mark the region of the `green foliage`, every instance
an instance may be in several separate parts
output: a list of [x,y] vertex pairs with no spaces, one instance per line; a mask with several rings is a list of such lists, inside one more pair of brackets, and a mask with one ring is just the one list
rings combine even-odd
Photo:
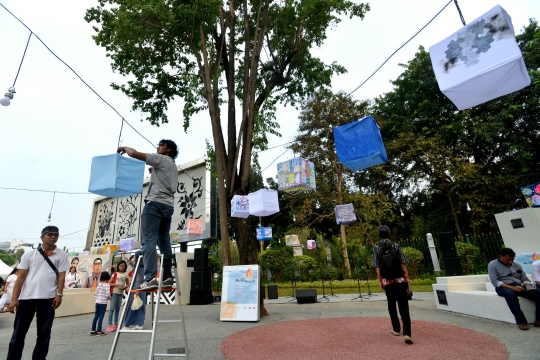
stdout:
[[285,268],[289,267],[293,259],[293,248],[286,246],[281,246],[273,247],[273,246],[263,251],[259,256],[259,264],[271,272],[273,281],[278,282],[283,279],[283,272]]
[[418,250],[412,247],[403,247],[402,249],[404,254],[408,261],[407,267],[409,275],[411,279],[418,279],[418,268],[424,257],[422,253]]
[[24,249],[22,248],[18,248],[20,249],[17,249],[15,253],[15,257],[17,261],[20,261],[20,259],[24,253]]
[[301,281],[311,281],[317,277],[317,271],[318,266],[317,262],[314,258],[304,255],[299,256],[294,256],[293,261],[295,269],[298,274]]
[[0,251],[0,260],[2,260],[6,265],[11,266],[18,260],[15,257],[8,254]]
[[457,254],[461,259],[462,266],[465,274],[469,275],[474,273],[475,269],[475,262],[480,254],[480,250],[477,246],[463,242],[458,241],[455,242]]

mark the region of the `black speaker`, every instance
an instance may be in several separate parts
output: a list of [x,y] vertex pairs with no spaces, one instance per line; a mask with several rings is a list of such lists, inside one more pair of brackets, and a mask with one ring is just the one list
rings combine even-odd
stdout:
[[194,271],[207,271],[209,270],[208,265],[208,249],[206,248],[196,248],[194,251]]
[[268,285],[268,299],[278,299],[278,290],[277,285]]
[[313,303],[317,302],[317,298],[316,289],[300,289],[296,290],[296,295],[297,303]]
[[457,257],[457,253],[454,241],[453,233],[451,232],[439,232],[438,235],[439,242],[441,253],[443,258],[446,258]]
[[211,290],[200,291],[192,290],[190,292],[190,300],[189,305],[204,305],[213,303],[214,299],[213,295]]
[[443,260],[445,271],[446,276],[459,276],[464,275],[461,264],[461,258],[459,257],[451,257],[447,258],[443,258]]
[[207,271],[195,271],[191,273],[191,290],[199,291],[203,290],[204,291],[211,290],[211,272]]

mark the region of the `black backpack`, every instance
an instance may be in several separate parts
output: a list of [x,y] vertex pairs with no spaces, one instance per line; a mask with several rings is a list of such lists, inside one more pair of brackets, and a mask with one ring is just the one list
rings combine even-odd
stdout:
[[404,272],[401,266],[401,260],[397,250],[393,247],[393,243],[389,241],[385,242],[380,241],[379,245],[380,249],[379,255],[380,269],[381,276],[386,279],[395,279],[400,278],[404,276]]

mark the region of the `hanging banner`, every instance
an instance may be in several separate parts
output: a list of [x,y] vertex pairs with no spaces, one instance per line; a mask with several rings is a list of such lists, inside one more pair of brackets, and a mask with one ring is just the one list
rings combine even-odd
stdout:
[[259,321],[260,317],[259,307],[260,295],[260,269],[258,265],[238,265],[236,266],[223,266],[222,296],[221,300],[220,321]]

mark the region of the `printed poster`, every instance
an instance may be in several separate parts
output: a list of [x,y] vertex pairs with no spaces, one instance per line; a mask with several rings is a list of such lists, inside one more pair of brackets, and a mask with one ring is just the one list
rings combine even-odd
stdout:
[[239,265],[235,266],[225,266],[223,270],[222,296],[220,314],[220,321],[259,321],[260,287],[260,269],[258,265]]
[[540,256],[537,254],[540,254],[540,250],[536,252],[516,252],[516,256],[515,257],[514,262],[519,263],[522,267],[525,274],[531,274],[531,266],[534,261],[536,261],[540,260]]

